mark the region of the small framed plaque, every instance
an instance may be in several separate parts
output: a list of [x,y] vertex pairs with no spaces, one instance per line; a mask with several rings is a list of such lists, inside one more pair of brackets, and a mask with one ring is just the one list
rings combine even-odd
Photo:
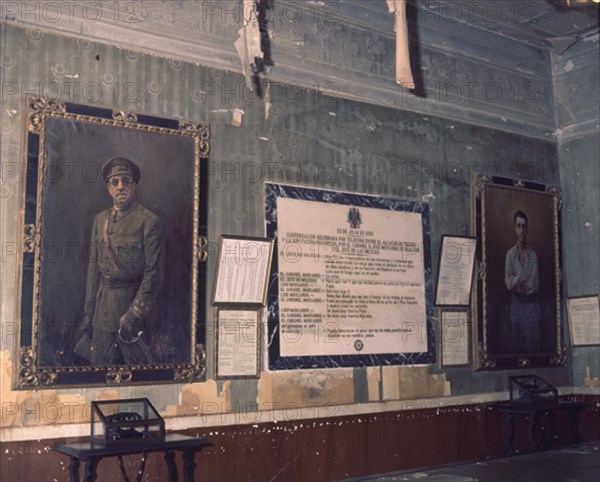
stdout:
[[468,309],[440,309],[441,355],[441,367],[458,366],[468,366],[470,361],[469,354],[469,340]]
[[249,309],[237,307],[233,308],[217,308],[216,317],[216,345],[215,349],[216,355],[216,379],[240,378],[258,378],[260,370],[260,330],[261,308]]
[[462,237],[445,235],[442,237],[436,295],[436,299],[435,304],[439,306],[469,306],[472,280],[474,269],[474,265],[477,242],[476,238],[472,237]]
[[222,235],[220,239],[212,302],[215,306],[245,305],[264,306],[266,302],[267,284],[271,263],[274,241],[266,238],[229,236]]
[[600,345],[600,297],[596,296],[588,296],[584,297],[567,298],[569,325],[572,346]]

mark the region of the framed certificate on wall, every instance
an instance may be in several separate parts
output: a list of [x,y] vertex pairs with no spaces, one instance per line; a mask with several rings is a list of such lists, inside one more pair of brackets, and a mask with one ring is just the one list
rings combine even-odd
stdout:
[[212,301],[213,305],[247,305],[264,306],[266,302],[266,293],[273,248],[273,241],[267,238],[228,236],[222,234],[219,244],[217,264],[214,284]]
[[429,236],[430,231],[428,204],[421,201],[386,198],[369,195],[277,184],[266,184],[266,207],[267,237],[277,239],[277,248],[274,252],[268,295],[269,369],[278,370],[361,366],[426,364],[435,362],[435,343]]
[[600,345],[600,309],[599,307],[600,301],[598,296],[588,296],[584,297],[575,297],[567,299],[569,325],[570,331],[571,342],[573,346]]
[[261,308],[249,309],[241,308],[217,308],[216,317],[216,379],[241,378],[258,378],[260,369],[260,320]]
[[472,280],[474,270],[477,241],[475,237],[461,237],[444,235],[442,238],[440,255],[439,260],[439,268],[436,293],[436,305],[441,306],[469,306]]
[[441,367],[458,366],[468,366],[470,361],[469,354],[469,336],[468,309],[444,309],[440,310]]

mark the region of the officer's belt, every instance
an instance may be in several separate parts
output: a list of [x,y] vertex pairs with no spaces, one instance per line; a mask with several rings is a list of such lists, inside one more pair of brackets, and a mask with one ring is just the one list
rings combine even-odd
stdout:
[[109,276],[102,276],[102,282],[105,287],[112,288],[130,287],[131,286],[137,285],[141,282],[141,278],[129,279],[118,278],[114,278]]

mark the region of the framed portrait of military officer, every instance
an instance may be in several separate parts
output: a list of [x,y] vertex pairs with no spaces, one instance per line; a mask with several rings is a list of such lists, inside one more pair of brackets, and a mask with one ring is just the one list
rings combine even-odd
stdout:
[[474,223],[479,244],[477,251],[479,271],[473,308],[477,321],[478,364],[480,369],[499,369],[542,366],[558,366],[564,364],[566,356],[561,327],[561,277],[559,227],[562,198],[559,189],[543,184],[498,177],[478,177],[474,183]]
[[190,381],[204,378],[204,296],[206,248],[206,174],[209,145],[208,125],[63,102],[54,99],[28,98],[26,106],[19,240],[18,296],[16,305],[19,333],[17,344],[19,367],[13,379],[14,388],[30,388]]

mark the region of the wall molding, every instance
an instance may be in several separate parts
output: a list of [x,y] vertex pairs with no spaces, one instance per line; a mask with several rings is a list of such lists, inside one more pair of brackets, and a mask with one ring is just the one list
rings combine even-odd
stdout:
[[600,122],[598,118],[592,118],[584,121],[563,126],[557,129],[556,139],[560,143],[594,135],[600,138]]
[[[446,408],[487,404],[507,400],[509,396],[508,392],[492,392],[481,394],[374,402],[341,405],[335,404],[310,407],[301,407],[291,403],[280,409],[256,411],[229,412],[206,414],[199,413],[191,416],[165,417],[166,429],[170,431],[177,431],[211,427],[223,427],[239,425],[307,420],[317,420],[349,416],[378,414],[427,409]],[[66,424],[12,427],[4,427],[0,432],[0,442],[13,442],[33,440],[89,436],[89,423]],[[600,387],[558,387],[560,396],[600,396]]]
[[[538,109],[532,108],[526,111],[494,102],[483,102],[479,92],[479,99],[467,100],[468,91],[462,92],[458,102],[454,101],[454,91],[450,94],[444,91],[444,85],[434,87],[428,98],[420,98],[400,87],[392,79],[376,78],[367,82],[357,73],[319,62],[316,72],[314,62],[302,62],[293,57],[285,58],[285,52],[279,52],[282,60],[268,73],[269,80],[289,84],[300,84],[308,88],[324,89],[324,93],[337,97],[439,117],[458,122],[485,127],[545,140],[553,140],[555,136],[554,118],[543,113],[549,107],[545,98],[538,100],[543,105]],[[54,23],[40,21],[35,23],[2,19],[3,24],[25,29],[38,29],[45,33],[101,43],[164,58],[175,59],[211,68],[220,69],[241,74],[240,59],[234,51],[233,46],[214,35],[205,35],[201,38],[166,37],[138,29],[127,28],[126,24],[118,24],[107,22],[85,22],[82,18],[76,21],[60,20]],[[448,56],[449,51],[447,46],[424,45],[428,49],[433,49],[442,56]],[[532,82],[542,79],[520,69],[517,73],[525,79],[531,78]],[[545,96],[550,95],[551,79],[549,73]],[[506,66],[496,66],[496,70],[507,73]],[[473,61],[466,57],[462,57],[463,61]],[[501,89],[507,90],[508,86],[500,85]],[[482,62],[481,58],[474,62]],[[520,103],[519,99],[512,103]]]

